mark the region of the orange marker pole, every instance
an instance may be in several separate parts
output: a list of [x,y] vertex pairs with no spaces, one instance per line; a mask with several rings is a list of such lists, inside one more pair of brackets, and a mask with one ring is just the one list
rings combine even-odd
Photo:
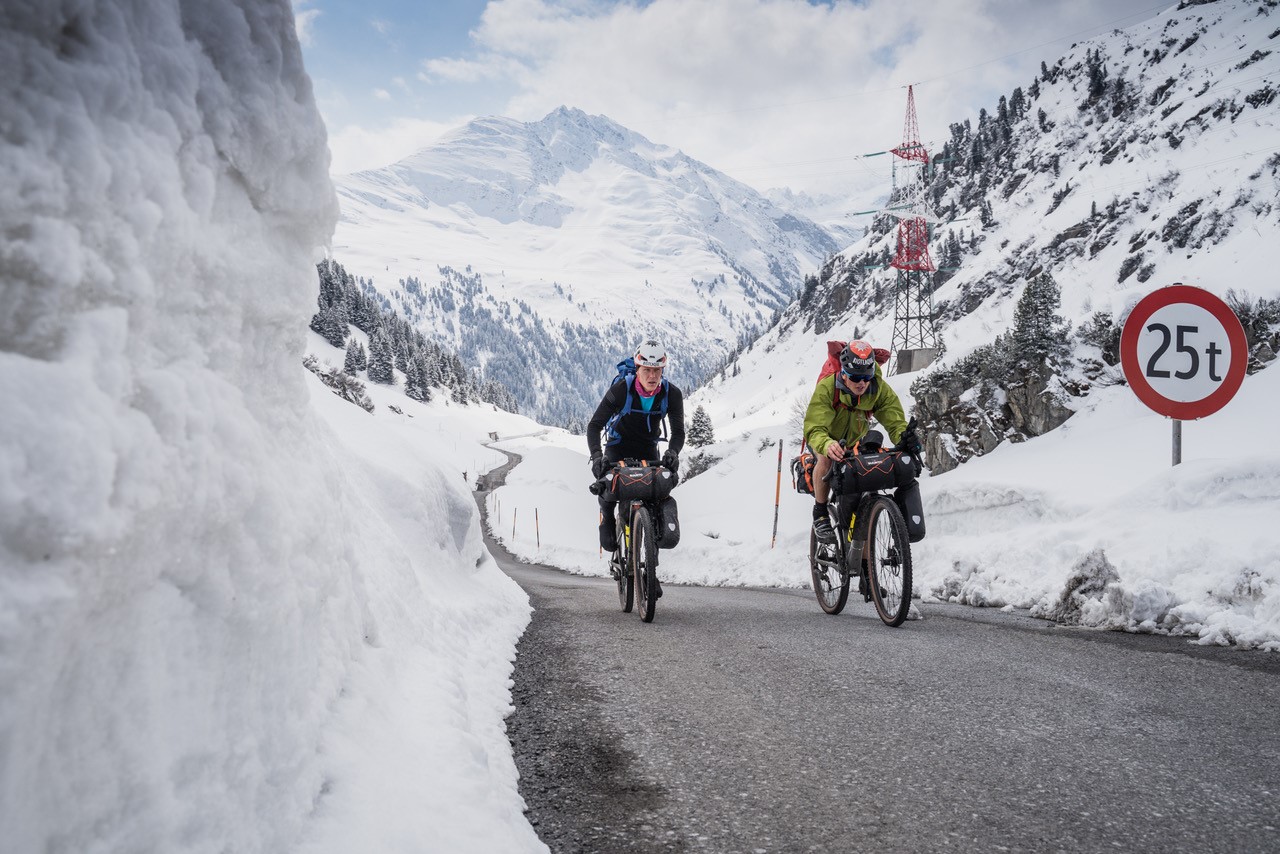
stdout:
[[778,455],[777,472],[775,494],[775,512],[773,524],[773,534],[771,542],[771,549],[775,547],[776,543],[776,534],[777,530],[780,498],[780,482],[783,454],[783,440],[780,439],[778,445]]

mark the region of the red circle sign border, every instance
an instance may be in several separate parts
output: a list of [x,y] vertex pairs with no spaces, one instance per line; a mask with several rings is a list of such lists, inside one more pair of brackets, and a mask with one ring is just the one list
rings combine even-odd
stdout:
[[[1248,362],[1248,345],[1243,329],[1237,316],[1222,299],[1203,289],[1185,285],[1174,285],[1154,291],[1143,298],[1135,305],[1123,327],[1120,348],[1122,370],[1131,387],[1141,402],[1160,415],[1182,420],[1203,418],[1220,410],[1235,394],[1243,382]],[[1232,360],[1222,384],[1217,390],[1201,400],[1184,402],[1171,400],[1161,395],[1148,381],[1138,365],[1137,346],[1139,337],[1147,320],[1158,310],[1174,303],[1192,304],[1209,312],[1222,324],[1231,346]]]

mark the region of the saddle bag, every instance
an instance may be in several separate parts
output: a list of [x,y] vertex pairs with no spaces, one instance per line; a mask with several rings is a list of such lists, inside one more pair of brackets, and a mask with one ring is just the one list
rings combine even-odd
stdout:
[[668,498],[678,479],[670,470],[662,467],[638,466],[626,466],[615,468],[604,477],[608,485],[603,496],[609,501],[628,501],[637,500],[658,503]]
[[670,549],[678,545],[680,538],[680,531],[676,499],[668,496],[659,506],[658,518],[656,519],[657,535],[657,544],[659,549]]

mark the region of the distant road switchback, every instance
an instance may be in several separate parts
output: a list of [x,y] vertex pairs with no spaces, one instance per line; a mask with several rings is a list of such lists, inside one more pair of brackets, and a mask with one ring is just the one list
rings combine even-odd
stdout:
[[1256,852],[1280,850],[1280,654],[1198,647],[1180,639],[1059,628],[1020,615],[926,603],[923,619],[889,630],[860,599],[835,618],[821,612],[810,591],[666,586],[652,625],[620,611],[614,582],[517,562],[492,541],[488,544],[501,567],[528,592],[536,612],[518,648],[509,731],[530,820],[553,852],[1142,851]]

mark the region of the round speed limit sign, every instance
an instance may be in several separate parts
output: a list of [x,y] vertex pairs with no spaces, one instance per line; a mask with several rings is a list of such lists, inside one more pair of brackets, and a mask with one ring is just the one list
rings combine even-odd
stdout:
[[1181,420],[1203,418],[1221,409],[1239,389],[1245,375],[1248,358],[1246,338],[1238,317],[1223,300],[1202,289],[1176,284],[1145,296],[1134,308],[1123,326],[1120,345],[1122,372],[1139,399],[1158,414]]

